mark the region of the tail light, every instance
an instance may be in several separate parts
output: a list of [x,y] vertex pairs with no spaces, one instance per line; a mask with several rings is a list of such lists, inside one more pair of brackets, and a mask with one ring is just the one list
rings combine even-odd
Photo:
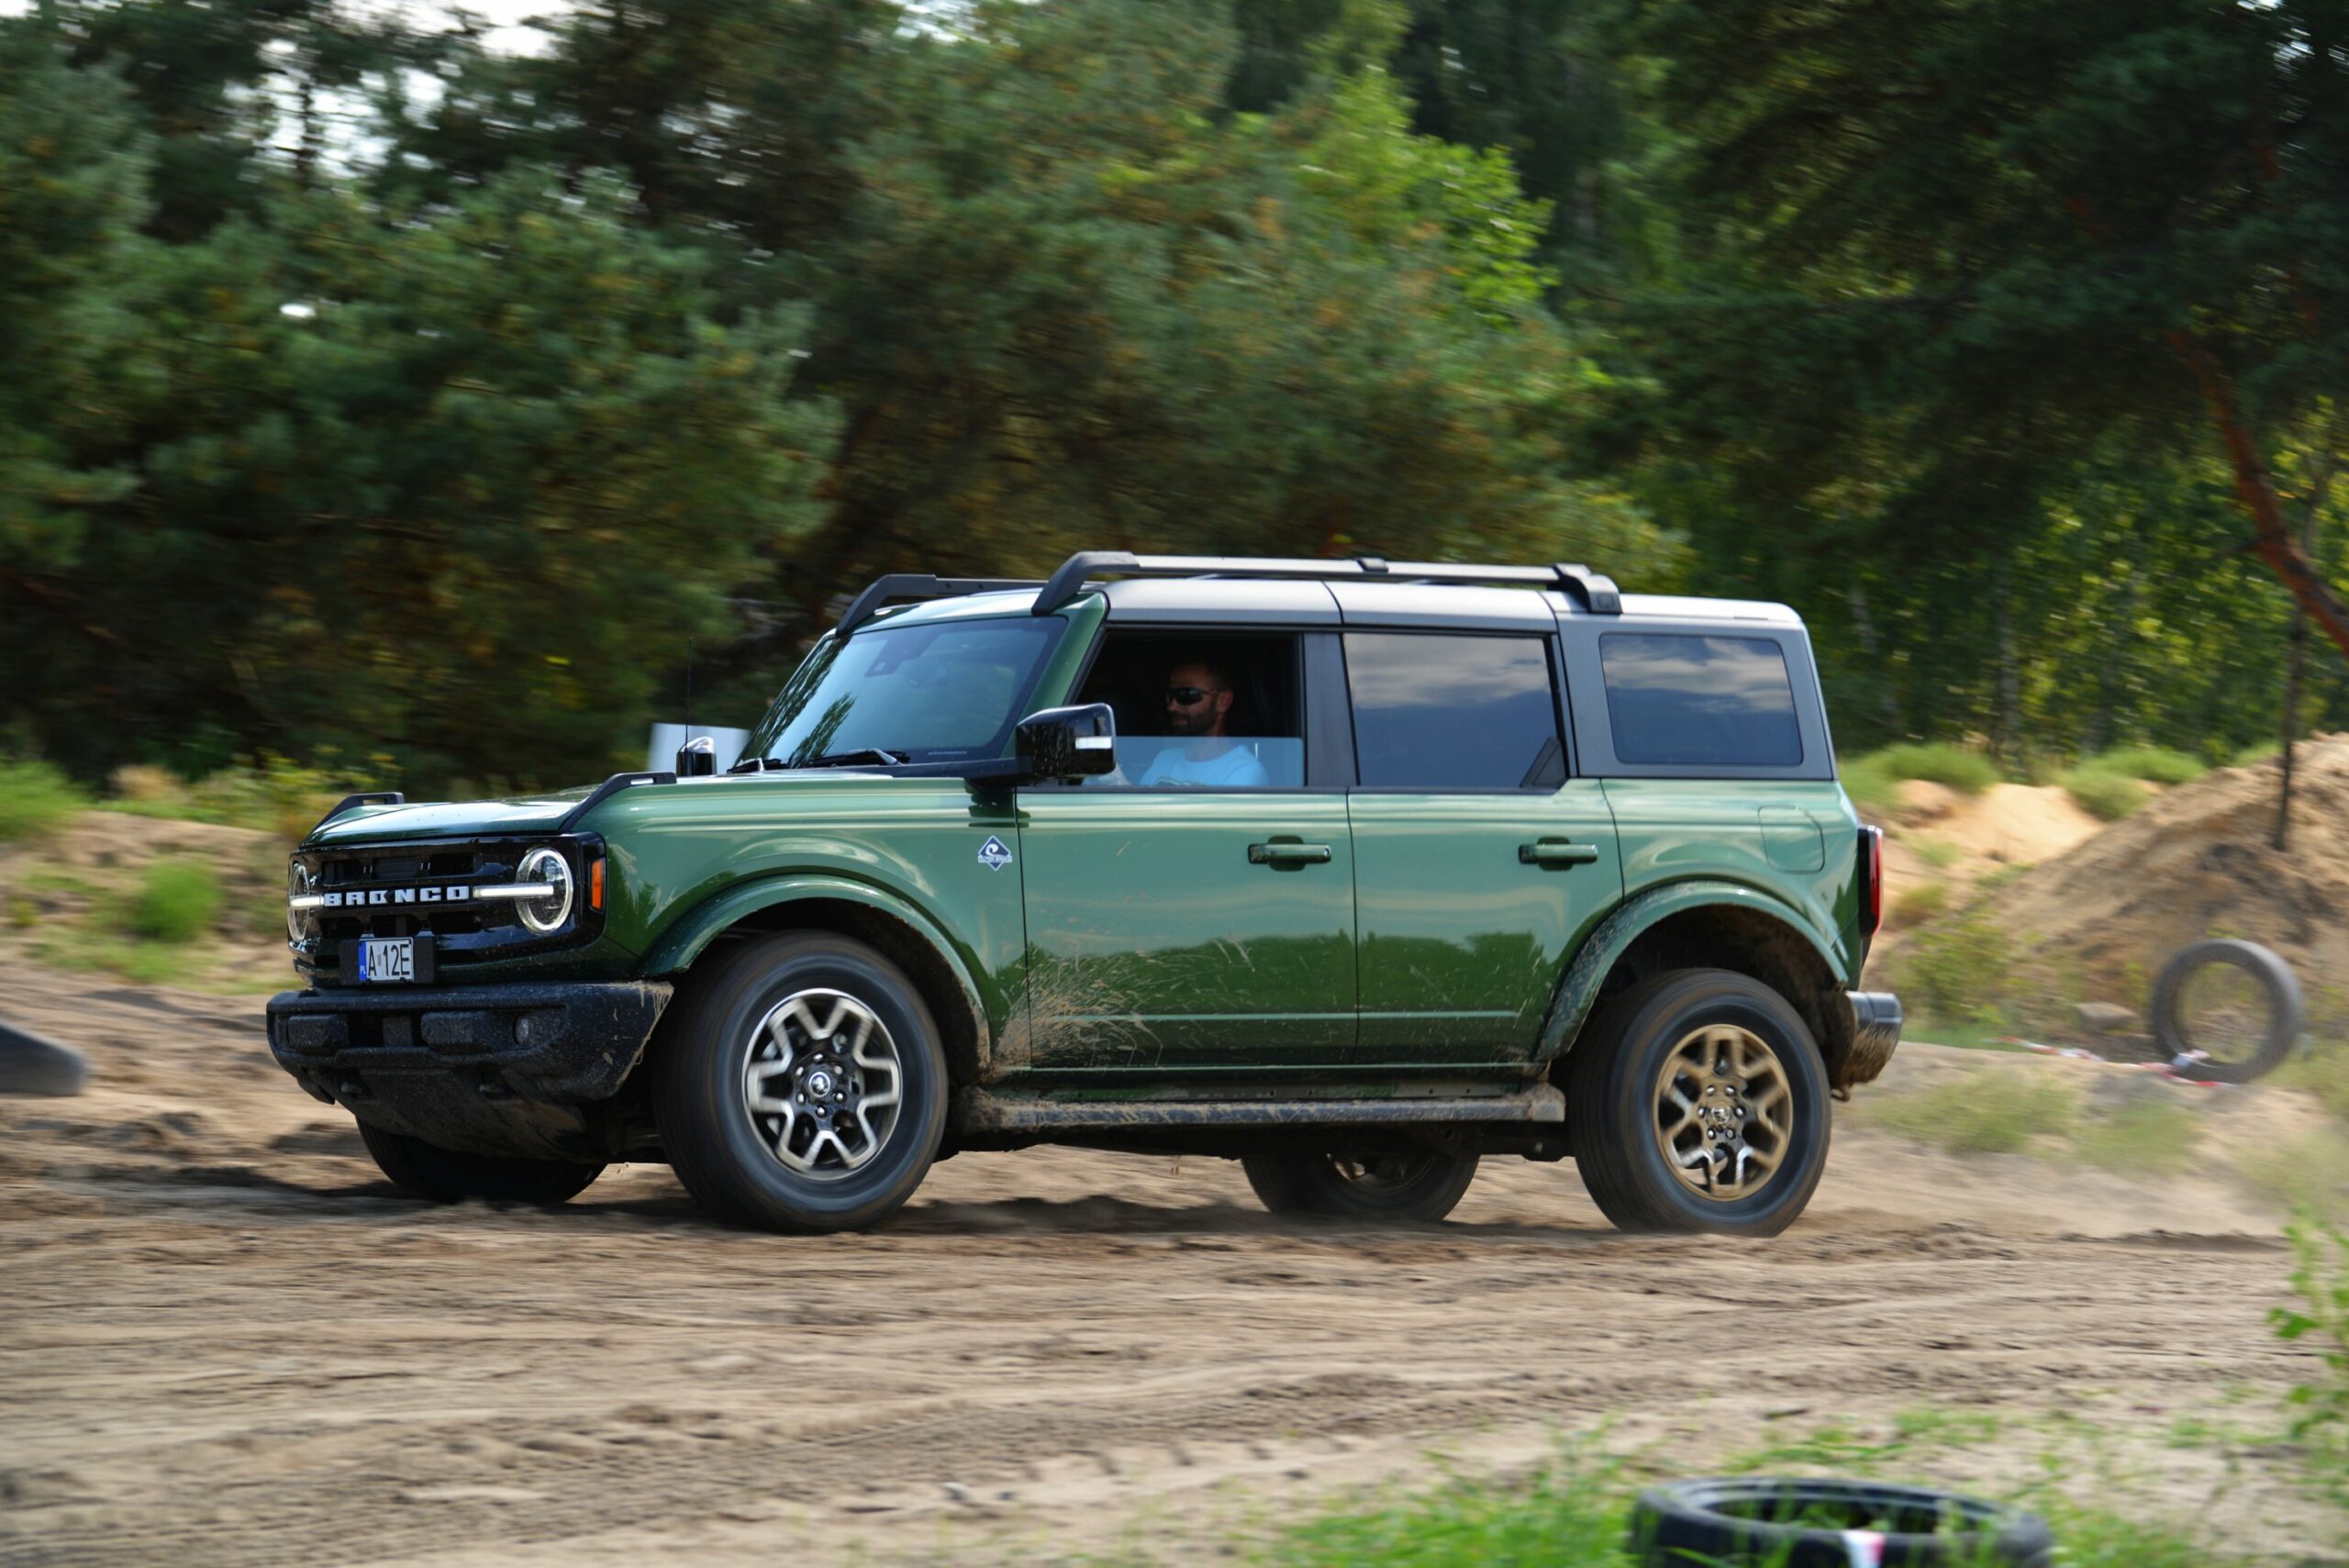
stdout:
[[1864,940],[1872,938],[1878,930],[1882,922],[1884,883],[1882,859],[1882,828],[1864,825],[1859,830],[1859,866],[1862,884],[1860,892],[1861,912],[1860,935]]

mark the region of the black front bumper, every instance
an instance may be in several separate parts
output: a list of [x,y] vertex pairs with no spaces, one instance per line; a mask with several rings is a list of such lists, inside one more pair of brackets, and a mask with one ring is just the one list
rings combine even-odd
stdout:
[[616,1102],[674,992],[667,983],[646,982],[286,992],[271,998],[266,1010],[271,1048],[279,1063],[316,1098],[343,1106],[372,1125],[447,1147],[481,1152],[579,1160],[618,1159],[627,1151],[627,1116]]

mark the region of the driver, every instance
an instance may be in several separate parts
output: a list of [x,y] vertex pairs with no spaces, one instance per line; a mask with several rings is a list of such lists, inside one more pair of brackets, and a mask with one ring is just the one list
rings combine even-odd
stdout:
[[1186,738],[1184,744],[1166,746],[1151,762],[1139,782],[1141,786],[1176,785],[1219,788],[1268,788],[1269,773],[1252,750],[1226,736],[1226,727],[1234,698],[1226,672],[1219,665],[1197,660],[1175,663],[1168,673],[1164,699],[1165,729],[1170,736]]

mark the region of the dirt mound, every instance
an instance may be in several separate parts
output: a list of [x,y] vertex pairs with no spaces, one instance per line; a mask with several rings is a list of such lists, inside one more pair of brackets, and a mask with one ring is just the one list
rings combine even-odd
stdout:
[[[2144,808],[1984,896],[1980,907],[1994,925],[2077,971],[2084,980],[2107,990],[2140,990],[2164,960],[2188,942],[2212,936],[2244,937],[2274,948],[2294,966],[2317,1004],[2321,991],[2349,984],[2349,734],[2318,738],[2298,752],[2290,850],[2278,852],[2271,844],[2280,763],[2222,770],[2163,793]],[[2113,995],[2110,999],[2142,1006],[2143,996]]]

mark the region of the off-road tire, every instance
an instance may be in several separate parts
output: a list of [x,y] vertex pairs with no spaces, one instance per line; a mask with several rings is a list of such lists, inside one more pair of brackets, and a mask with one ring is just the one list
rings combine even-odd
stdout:
[[[2171,957],[2156,976],[2150,1005],[2151,1026],[2161,1049],[2170,1053],[2176,1073],[2198,1081],[2233,1084],[2253,1082],[2285,1062],[2297,1044],[2304,1024],[2305,1003],[2298,977],[2277,953],[2262,945],[2241,940],[2213,939],[2188,945]],[[2262,989],[2268,1005],[2268,1024],[2263,1038],[2247,1055],[2232,1060],[2193,1059],[2187,1054],[2197,1047],[2182,1012],[2187,984],[2199,972],[2211,965],[2229,965],[2243,971]]]
[[[1370,1221],[1436,1222],[1449,1216],[1475,1177],[1479,1162],[1475,1155],[1429,1151],[1353,1162],[1324,1154],[1266,1153],[1242,1156],[1241,1168],[1257,1196],[1274,1214]],[[1409,1162],[1384,1177],[1366,1180],[1348,1175],[1349,1165],[1375,1167],[1379,1160]]]
[[2038,1516],[1954,1494],[1926,1488],[1848,1480],[1739,1477],[1677,1482],[1646,1489],[1636,1498],[1630,1525],[1633,1547],[1643,1568],[1683,1568],[1695,1563],[1768,1563],[1786,1568],[1844,1568],[1863,1561],[1895,1568],[2048,1568],[2054,1546],[2048,1524]]
[[[687,1192],[712,1213],[744,1225],[781,1231],[835,1231],[870,1226],[903,1207],[926,1175],[942,1140],[951,1086],[940,1031],[918,990],[896,964],[863,942],[826,932],[796,932],[753,939],[705,961],[686,978],[655,1035],[650,1061],[652,1109],[663,1152]],[[764,1021],[791,996],[846,996],[873,1016],[902,1071],[902,1101],[864,1163],[823,1179],[792,1169],[774,1151],[754,1117],[746,1079]]]
[[381,1171],[401,1192],[443,1205],[472,1199],[539,1205],[564,1203],[589,1186],[606,1169],[602,1162],[576,1162],[486,1155],[444,1149],[408,1136],[376,1128],[362,1121],[358,1124],[362,1141]]
[[[1613,1225],[1625,1231],[1776,1235],[1801,1215],[1823,1173],[1830,1135],[1830,1086],[1820,1052],[1805,1021],[1780,994],[1750,976],[1724,970],[1686,969],[1648,977],[1602,1005],[1569,1051],[1563,1073],[1568,1130],[1576,1164],[1589,1195]],[[1700,1031],[1715,1026],[1747,1032],[1774,1055],[1790,1098],[1792,1120],[1776,1169],[1767,1181],[1739,1197],[1716,1197],[1691,1189],[1659,1147],[1657,1086],[1668,1058]]]

